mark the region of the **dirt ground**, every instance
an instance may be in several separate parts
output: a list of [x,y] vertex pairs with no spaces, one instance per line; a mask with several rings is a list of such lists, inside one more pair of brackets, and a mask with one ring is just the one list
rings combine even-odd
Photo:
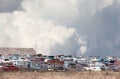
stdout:
[[38,72],[34,71],[36,72],[0,72],[0,79],[120,79],[120,72],[104,71],[106,72],[89,72],[91,71],[85,72],[87,71],[83,72],[77,72],[73,71],[61,72]]

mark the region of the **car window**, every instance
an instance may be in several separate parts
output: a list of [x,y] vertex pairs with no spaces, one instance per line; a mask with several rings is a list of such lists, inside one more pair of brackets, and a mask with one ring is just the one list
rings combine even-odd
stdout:
[[3,65],[3,63],[0,63],[0,65]]
[[41,65],[39,64],[37,64],[34,66],[41,67]]

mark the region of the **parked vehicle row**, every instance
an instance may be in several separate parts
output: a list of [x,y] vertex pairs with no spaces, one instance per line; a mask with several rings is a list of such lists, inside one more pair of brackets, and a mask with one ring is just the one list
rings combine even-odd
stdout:
[[14,54],[16,55],[2,56],[0,58],[0,66],[1,70],[6,71],[18,71],[22,70],[27,71],[64,71],[69,70],[73,69],[71,70],[82,71],[105,71],[109,70],[113,71],[118,72],[120,71],[120,64],[118,60],[114,58],[110,60],[101,58],[97,57],[99,58],[92,57],[94,58],[90,57],[72,57],[71,55],[67,56],[62,55],[58,56],[52,56],[36,55],[25,55],[27,56],[20,55]]

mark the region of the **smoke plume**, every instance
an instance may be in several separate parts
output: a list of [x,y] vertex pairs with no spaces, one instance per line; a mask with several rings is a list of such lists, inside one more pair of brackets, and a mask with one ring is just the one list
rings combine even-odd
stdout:
[[[79,45],[78,43],[78,39],[77,38],[75,34],[76,30],[75,28],[63,26],[59,24],[55,24],[55,21],[51,19],[45,19],[45,18],[49,17],[52,12],[54,12],[55,15],[50,17],[52,17],[52,18],[56,17],[60,18],[67,17],[73,17],[77,14],[76,9],[75,11],[73,6],[73,10],[72,7],[71,7],[72,11],[69,15],[65,12],[62,11],[66,11],[69,5],[71,4],[74,6],[74,1],[67,1],[66,4],[63,4],[63,1],[58,0],[54,3],[58,3],[60,5],[55,4],[51,5],[53,2],[54,4],[53,0],[49,1],[50,0],[43,1],[45,0],[24,0],[19,7],[23,8],[21,9],[23,10],[18,10],[17,8],[13,11],[3,12],[6,10],[2,10],[4,11],[0,13],[1,22],[0,20],[0,33],[1,31],[0,38],[1,36],[0,45],[2,47],[32,47],[38,52],[36,53],[49,54],[58,54],[61,52],[62,53],[71,54],[73,53],[69,51],[71,48],[71,42],[74,41],[74,43],[78,44],[79,47],[80,47],[80,43]],[[3,9],[8,6],[11,5],[11,1],[8,0],[7,2],[3,1],[1,2],[6,3],[3,5],[5,5]],[[77,48],[74,53],[76,53],[79,48],[78,48]],[[69,45],[67,48],[65,47],[68,45]],[[63,8],[67,6],[67,8]],[[58,7],[54,9],[54,7]],[[56,47],[59,46],[59,48]],[[67,10],[70,11],[71,11],[71,10]],[[73,39],[74,36],[75,38]],[[2,5],[1,3],[0,5]],[[75,40],[76,38],[77,40]],[[10,5],[7,5],[8,4]],[[62,14],[63,13],[65,14]],[[73,45],[74,47],[74,44]],[[62,51],[59,51],[60,50]]]
[[120,34],[119,36],[120,30],[120,1],[118,0],[91,0],[93,1],[87,0],[18,0],[1,0],[0,3],[0,20],[1,18],[0,25],[0,38],[1,36],[0,45],[2,47],[12,47],[10,46],[19,47],[32,47],[36,49],[37,53],[52,54],[77,54],[82,55],[80,54],[89,55],[100,55],[104,56],[109,55],[118,55],[120,51]]

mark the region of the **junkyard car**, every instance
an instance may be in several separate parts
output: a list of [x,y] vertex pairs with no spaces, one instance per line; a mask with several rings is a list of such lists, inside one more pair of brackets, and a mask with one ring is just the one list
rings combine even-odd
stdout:
[[40,64],[34,64],[33,66],[32,64],[30,68],[33,72],[34,70],[39,71],[46,71],[48,69],[47,66],[43,66]]
[[118,66],[113,65],[112,67],[111,67],[113,71],[118,72],[120,72],[120,67]]
[[2,70],[5,71],[19,71],[19,68],[15,66],[11,63],[3,63],[2,66]]

